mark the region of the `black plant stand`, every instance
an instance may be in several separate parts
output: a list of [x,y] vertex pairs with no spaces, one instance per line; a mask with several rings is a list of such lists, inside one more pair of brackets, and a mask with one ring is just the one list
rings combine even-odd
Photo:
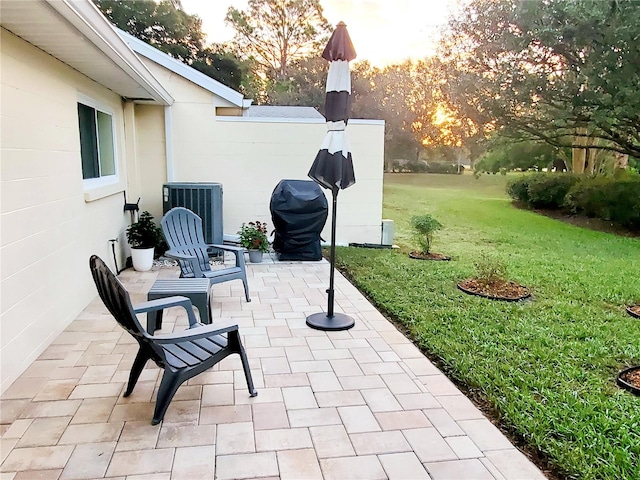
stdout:
[[355,323],[354,319],[345,314],[334,312],[334,292],[335,248],[336,218],[337,196],[338,192],[338,188],[332,188],[332,216],[331,237],[330,260],[330,282],[328,292],[328,306],[327,313],[324,312],[313,314],[307,317],[306,324],[310,327],[318,330],[335,331],[347,330],[353,327]]

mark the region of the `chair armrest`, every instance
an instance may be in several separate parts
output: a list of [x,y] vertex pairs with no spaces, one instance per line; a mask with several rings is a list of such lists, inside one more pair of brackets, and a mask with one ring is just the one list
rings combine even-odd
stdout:
[[197,257],[194,255],[189,255],[181,253],[176,251],[170,250],[169,250],[164,253],[165,256],[179,260],[189,261],[193,260],[197,260]]
[[202,324],[196,319],[191,301],[189,298],[182,296],[173,296],[168,297],[144,302],[133,306],[134,313],[137,314],[161,310],[166,308],[182,306],[187,312],[190,329]]
[[244,253],[246,250],[244,247],[240,246],[226,245],[225,243],[224,245],[218,244],[207,244],[207,247],[211,247],[231,252],[240,252]]
[[165,256],[179,260],[184,261],[189,263],[193,272],[195,278],[199,278],[203,277],[203,273],[200,267],[198,259],[195,255],[189,255],[173,250],[169,250],[164,253]]
[[240,235],[238,234],[223,234],[223,244],[226,245],[236,246],[240,246]]
[[215,244],[210,244],[208,246],[226,251],[232,252],[235,256],[236,267],[240,267],[243,271],[247,268],[245,266],[244,253],[246,250],[243,246],[235,246]]
[[153,341],[159,344],[173,344],[182,341],[195,340],[212,336],[213,335],[220,335],[234,331],[238,331],[239,328],[237,324],[233,324],[224,327],[220,327],[216,325],[211,325],[199,326],[182,332],[152,337]]

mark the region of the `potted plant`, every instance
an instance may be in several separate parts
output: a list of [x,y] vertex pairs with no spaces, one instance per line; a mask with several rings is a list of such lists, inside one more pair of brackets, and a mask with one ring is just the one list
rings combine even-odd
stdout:
[[153,221],[153,217],[148,211],[144,211],[140,215],[137,222],[132,223],[126,230],[127,239],[131,248],[133,266],[136,271],[146,271],[150,270],[153,264],[154,253],[155,247],[159,245],[163,239],[161,230]]
[[411,221],[411,225],[414,231],[414,239],[421,249],[420,251],[414,251],[409,254],[410,258],[426,260],[450,260],[450,257],[439,253],[434,253],[430,251],[433,240],[434,233],[438,230],[442,228],[442,224],[429,214],[412,216]]
[[249,258],[252,263],[259,263],[262,261],[263,253],[267,252],[269,248],[269,244],[267,234],[267,227],[265,222],[255,221],[247,224],[243,223],[239,232],[241,245],[249,251]]

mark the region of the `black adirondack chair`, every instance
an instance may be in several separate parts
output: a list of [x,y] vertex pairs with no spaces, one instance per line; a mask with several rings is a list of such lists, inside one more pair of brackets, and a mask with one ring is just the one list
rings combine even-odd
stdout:
[[[211,285],[235,279],[243,280],[246,301],[250,302],[249,290],[248,286],[244,256],[245,249],[241,247],[215,244],[206,244],[203,233],[201,218],[190,210],[183,207],[174,207],[165,214],[161,222],[163,232],[170,249],[164,255],[178,260],[181,270],[181,277],[188,278],[199,278],[204,277],[210,279]],[[235,256],[235,266],[221,269],[211,269],[208,252],[209,248],[232,252]]]
[[[122,284],[98,256],[93,255],[90,259],[90,268],[99,294],[106,307],[120,325],[138,341],[140,347],[132,367],[127,388],[123,397],[128,397],[132,392],[143,369],[148,360],[152,360],[164,371],[157,397],[152,426],[161,422],[171,401],[179,386],[187,380],[205,371],[229,355],[235,353],[239,354],[242,362],[250,396],[256,396],[257,392],[254,387],[246,354],[239,335],[238,326],[234,325],[218,328],[212,325],[205,326],[197,322],[190,300],[185,297],[170,297],[143,303],[134,308],[127,291]],[[185,308],[189,319],[190,329],[183,332],[155,337],[148,334],[142,327],[136,317],[137,313],[161,310],[172,306],[181,306]]]

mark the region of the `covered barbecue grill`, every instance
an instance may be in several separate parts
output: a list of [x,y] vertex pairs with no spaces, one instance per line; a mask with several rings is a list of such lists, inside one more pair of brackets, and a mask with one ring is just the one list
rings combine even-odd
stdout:
[[273,247],[278,254],[279,260],[320,260],[322,256],[320,241],[320,235],[328,215],[328,204],[325,196],[318,184],[309,180],[281,180],[272,193],[270,207],[275,232]]

